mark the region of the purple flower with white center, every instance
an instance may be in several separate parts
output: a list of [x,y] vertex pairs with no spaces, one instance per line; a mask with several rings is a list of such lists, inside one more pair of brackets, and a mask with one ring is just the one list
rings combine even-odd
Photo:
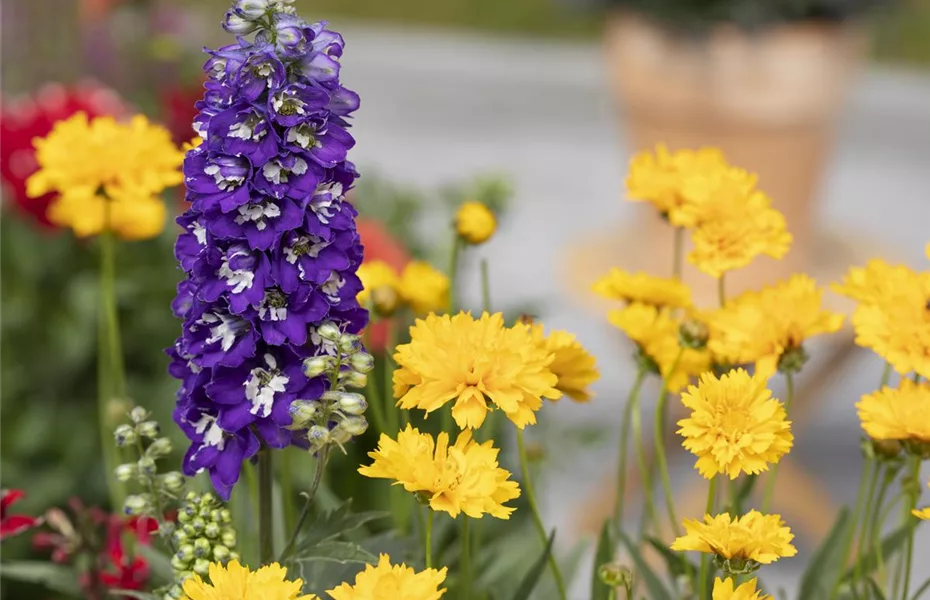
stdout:
[[[174,418],[191,442],[182,470],[189,475],[206,470],[219,494],[227,499],[239,477],[241,465],[264,448],[280,448],[293,444],[317,450],[304,432],[295,430],[289,406],[297,399],[317,402],[329,388],[332,378],[304,370],[304,360],[319,356],[340,357],[339,345],[332,338],[333,328],[341,335],[358,334],[367,322],[367,314],[354,299],[361,286],[356,272],[363,255],[355,224],[356,211],[344,198],[359,174],[345,156],[355,142],[347,130],[351,113],[359,107],[358,95],[339,84],[339,62],[345,41],[320,23],[310,25],[299,18],[286,0],[236,0],[223,25],[238,36],[237,42],[210,52],[204,68],[208,78],[193,126],[205,141],[185,156],[184,172],[190,209],[177,220],[182,229],[174,251],[185,275],[171,308],[183,322],[180,338],[167,352],[171,358],[169,372],[180,381]],[[252,41],[243,36],[255,30]]]

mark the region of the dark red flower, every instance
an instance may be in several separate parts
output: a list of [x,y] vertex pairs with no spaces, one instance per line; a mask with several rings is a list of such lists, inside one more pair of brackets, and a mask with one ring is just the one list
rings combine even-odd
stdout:
[[19,534],[38,525],[42,519],[26,515],[17,515],[9,514],[9,507],[20,499],[24,497],[25,493],[21,490],[13,489],[15,490],[3,491],[0,497],[0,540]]
[[110,589],[141,590],[148,579],[150,572],[149,566],[146,560],[140,556],[131,554],[126,552],[123,545],[123,533],[128,530],[136,533],[140,542],[147,545],[149,541],[149,536],[152,531],[151,524],[157,525],[154,519],[133,519],[127,522],[118,516],[114,516],[108,525],[106,547],[102,557],[103,567],[99,574],[99,580],[103,587]]
[[[392,236],[381,222],[372,219],[358,218],[357,223],[357,230],[364,248],[364,256],[366,261],[381,260],[400,272],[411,259],[408,252],[401,243]],[[369,326],[368,342],[372,351],[383,351],[387,343],[389,322],[382,321]]]
[[198,113],[195,104],[202,99],[204,92],[203,82],[199,80],[196,84],[184,86],[177,86],[169,88],[161,95],[161,121],[171,133],[176,144],[180,145],[191,140],[196,135],[192,125],[194,119]]
[[127,112],[125,104],[112,90],[90,82],[84,82],[70,88],[56,83],[46,84],[35,95],[19,98],[0,98],[0,177],[9,189],[9,196],[19,208],[45,226],[52,227],[45,213],[54,196],[50,194],[37,198],[27,198],[26,193],[26,181],[37,169],[32,142],[35,137],[43,137],[50,132],[55,122],[65,119],[78,112],[82,111],[93,117],[105,115],[122,116]]

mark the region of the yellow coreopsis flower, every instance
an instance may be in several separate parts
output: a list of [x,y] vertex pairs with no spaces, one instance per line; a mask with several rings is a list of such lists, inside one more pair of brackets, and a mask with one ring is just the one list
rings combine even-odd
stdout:
[[253,571],[243,566],[235,559],[224,566],[219,563],[211,563],[209,567],[209,583],[205,582],[198,574],[184,581],[182,600],[316,600],[317,596],[301,594],[303,582],[300,578],[293,581],[286,580],[287,570],[276,562]]
[[750,561],[760,564],[770,564],[781,558],[794,556],[798,552],[791,542],[794,536],[779,515],[765,515],[757,511],[753,510],[741,517],[732,518],[727,512],[716,516],[705,515],[703,522],[687,518],[684,522],[685,535],[676,539],[671,546],[672,551],[694,551],[714,554],[722,561],[729,561],[732,566],[744,566]]
[[[553,330],[546,337],[542,324],[528,325],[536,344],[554,357],[548,368],[559,378],[555,386],[563,394],[578,402],[587,402],[591,399],[592,395],[588,388],[592,384],[599,379],[600,375],[596,365],[596,360],[594,356],[587,352],[573,334],[562,330]],[[554,402],[560,398],[553,398]]]
[[78,237],[87,237],[109,230],[122,239],[136,240],[154,237],[163,231],[167,209],[157,195],[167,188],[181,183],[183,179],[180,169],[184,154],[172,142],[169,132],[162,127],[152,124],[143,116],[136,116],[128,123],[118,123],[111,117],[99,117],[90,122],[85,113],[77,113],[68,119],[58,122],[48,136],[34,140],[39,170],[27,180],[27,193],[33,198],[52,192],[59,194],[48,209],[49,219],[58,225],[70,227]]
[[449,303],[450,281],[446,275],[425,262],[419,261],[411,261],[404,269],[400,276],[399,290],[402,298],[412,309],[416,314],[425,314],[446,309]]
[[480,202],[470,201],[462,204],[457,211],[455,218],[455,226],[458,235],[469,244],[476,245],[482,244],[492,237],[496,230],[497,222],[495,215],[486,205]]
[[863,268],[852,268],[842,284],[835,287],[836,291],[857,300],[859,304],[853,314],[852,321],[858,345],[872,350],[892,365],[897,372],[903,375],[914,372],[925,378],[930,378],[930,310],[926,309],[930,301],[930,272],[916,272],[904,266],[890,266],[879,260],[872,260]]
[[559,378],[549,369],[554,357],[536,343],[526,326],[505,327],[502,315],[484,313],[478,320],[466,312],[454,316],[429,314],[425,319],[418,319],[410,329],[411,343],[398,346],[394,359],[398,366],[393,375],[393,390],[399,406],[405,409],[420,408],[429,413],[453,401],[452,414],[460,428],[478,428],[483,423],[488,411],[488,399],[521,429],[536,422],[535,412],[542,406],[542,398],[557,399],[561,394],[556,387]]
[[742,472],[752,475],[768,470],[770,464],[776,464],[793,446],[793,437],[784,406],[767,390],[766,379],[757,375],[752,377],[742,368],[717,377],[712,373],[703,373],[697,386],[691,386],[681,397],[682,403],[692,411],[689,417],[678,421],[678,434],[684,437],[683,446],[699,458],[695,466],[702,476],[709,479],[721,472],[735,480]]
[[[653,364],[658,375],[668,379],[667,386],[671,393],[679,392],[694,377],[711,368],[711,354],[705,349],[681,348],[679,332],[682,321],[667,310],[648,305],[635,303],[623,309],[610,311],[607,316],[610,323],[624,332],[637,346],[642,356]],[[674,363],[682,351],[677,367]]]
[[790,249],[792,238],[782,214],[770,206],[770,199],[758,190],[747,193],[736,184],[718,188],[713,205],[702,209],[702,218],[692,236],[693,248],[686,258],[700,270],[715,278],[721,278],[726,272],[747,266],[756,256],[767,255],[780,260]]
[[810,277],[799,273],[784,281],[759,291],[746,292],[728,302],[722,309],[711,313],[710,322],[711,331],[709,346],[712,353],[728,364],[744,364],[755,363],[755,371],[757,375],[767,378],[773,375],[779,367],[785,372],[797,372],[803,363],[802,345],[810,337],[840,330],[844,316],[822,309],[822,291]]
[[872,438],[878,440],[896,440],[904,442],[909,441],[922,444],[930,444],[930,383],[917,383],[906,379],[901,381],[900,388],[884,387],[880,390],[863,396],[856,406],[863,430]]
[[371,465],[361,467],[358,472],[367,477],[391,479],[408,491],[422,496],[428,501],[432,510],[447,512],[454,518],[461,512],[473,518],[479,518],[486,514],[506,520],[515,509],[502,504],[520,496],[518,483],[509,479],[511,473],[499,467],[497,459],[499,451],[488,441],[480,444],[472,439],[471,432],[467,430],[460,433],[454,445],[449,446],[449,435],[445,432],[440,433],[435,441],[429,433],[422,433],[408,424],[407,428],[399,433],[396,441],[382,433],[377,450],[368,454],[374,461]]
[[687,285],[676,279],[655,277],[646,273],[637,273],[633,274],[613,267],[609,272],[594,283],[593,291],[604,298],[623,301],[629,303],[638,303],[652,305],[660,307],[681,308],[690,307],[692,302],[691,290]]
[[758,583],[757,579],[753,579],[742,584],[737,587],[732,578],[721,579],[716,577],[711,600],[774,600],[773,596],[769,595],[763,595],[761,591],[756,589]]
[[418,573],[405,565],[392,565],[388,556],[382,553],[377,566],[369,565],[357,575],[354,584],[345,583],[327,592],[334,600],[437,600],[443,596],[447,589],[439,587],[445,582],[447,569],[427,569]]
[[368,306],[372,299],[372,294],[375,289],[388,290],[388,294],[397,297],[400,286],[400,277],[398,273],[392,266],[381,260],[363,261],[359,267],[357,273],[363,288],[356,297],[361,306]]

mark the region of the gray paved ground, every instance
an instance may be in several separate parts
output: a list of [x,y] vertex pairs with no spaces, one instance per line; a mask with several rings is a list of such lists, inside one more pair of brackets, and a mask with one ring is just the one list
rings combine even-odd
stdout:
[[[513,212],[501,235],[484,250],[493,257],[492,290],[499,301],[544,298],[546,323],[570,329],[598,356],[604,372],[597,401],[583,408],[562,403],[553,411],[549,421],[574,424],[619,422],[619,403],[631,381],[626,349],[604,325],[600,315],[582,310],[558,271],[566,249],[589,235],[630,217],[630,208],[619,201],[628,149],[623,146],[622,125],[611,110],[599,47],[584,45],[558,45],[490,39],[454,34],[357,28],[345,32],[348,42],[343,72],[346,83],[360,91],[363,101],[354,132],[359,142],[352,156],[362,169],[377,171],[395,181],[429,187],[488,171],[508,173],[517,188]],[[923,262],[922,249],[930,236],[930,77],[891,71],[869,71],[858,84],[843,115],[837,148],[826,177],[822,221],[825,226],[884,249],[888,255],[917,266]],[[827,484],[833,501],[852,500],[858,480],[857,423],[852,405],[859,394],[875,386],[881,368],[866,355],[854,359],[821,400],[816,419],[799,432],[794,458]],[[580,507],[613,468],[615,443],[611,439],[580,456],[562,457],[555,463],[560,485],[547,487],[544,501],[550,521],[571,533]],[[799,559],[768,576],[790,590],[797,580]],[[922,533],[917,554],[918,570],[930,575],[930,532]],[[687,460],[674,463],[676,489],[693,480]],[[583,584],[572,596],[578,600],[586,598]]]

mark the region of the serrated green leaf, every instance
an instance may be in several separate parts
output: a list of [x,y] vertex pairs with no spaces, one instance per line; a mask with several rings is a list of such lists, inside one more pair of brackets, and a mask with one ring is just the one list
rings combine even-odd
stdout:
[[613,559],[614,545],[611,534],[612,526],[611,520],[609,519],[603,523],[599,536],[592,570],[591,585],[591,600],[607,600],[610,596],[610,588],[602,582],[599,576],[600,567]]
[[108,591],[109,595],[116,597],[129,597],[138,600],[160,600],[160,597],[151,593],[143,592],[132,590],[112,589]]
[[[881,555],[883,560],[887,560],[903,548],[907,540],[910,530],[910,525],[905,525],[896,529],[886,536],[881,542]],[[868,553],[858,559],[854,565],[847,570],[843,578],[844,581],[851,579],[854,575],[856,571],[856,563],[859,564],[860,573],[867,574],[873,573],[878,567],[878,555],[871,546]]]
[[72,568],[54,563],[41,561],[16,561],[0,563],[0,577],[25,582],[37,584],[44,586],[50,590],[71,596],[82,596],[77,574]]
[[829,598],[833,591],[840,577],[843,566],[845,549],[848,536],[852,534],[850,527],[856,525],[849,523],[849,509],[845,507],[840,510],[834,524],[824,542],[817,550],[802,577],[799,594],[799,598]]
[[301,540],[298,544],[298,550],[296,554],[300,555],[302,550],[307,549],[324,542],[329,541],[356,530],[370,522],[387,517],[389,513],[381,511],[372,511],[357,513],[351,513],[352,500],[349,499],[335,509],[321,514],[311,519],[309,524],[305,528],[305,532]]
[[377,562],[377,557],[357,544],[352,542],[333,540],[327,540],[303,550],[292,558],[293,563],[303,563],[317,561],[327,561],[345,564],[352,563],[371,564]]
[[548,539],[547,543],[542,552],[533,564],[522,580],[519,587],[511,598],[511,600],[529,600],[529,598],[546,568],[552,549],[555,536],[555,530],[553,530]]
[[650,600],[674,600],[674,598],[662,583],[660,579],[651,569],[643,558],[641,553],[637,547],[623,531],[619,531],[620,539],[626,547],[630,554],[636,567],[635,572],[637,577],[641,578],[645,584],[648,591]]

